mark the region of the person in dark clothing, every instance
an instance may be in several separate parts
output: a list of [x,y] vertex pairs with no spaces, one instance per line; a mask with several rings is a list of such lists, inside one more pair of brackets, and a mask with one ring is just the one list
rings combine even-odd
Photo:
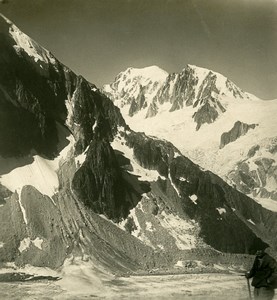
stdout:
[[251,284],[254,288],[254,299],[271,300],[273,299],[275,293],[274,290],[276,284],[276,280],[277,264],[275,259],[273,258],[263,250],[258,250],[252,267],[250,271],[245,274],[246,278],[253,278]]

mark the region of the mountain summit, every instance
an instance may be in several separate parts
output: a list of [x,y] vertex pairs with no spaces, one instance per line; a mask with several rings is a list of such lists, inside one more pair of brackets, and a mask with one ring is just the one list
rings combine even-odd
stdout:
[[117,106],[123,109],[128,108],[128,113],[131,117],[138,111],[146,109],[151,101],[163,84],[168,75],[168,73],[156,66],[151,66],[144,68],[129,68],[123,72],[119,73],[116,77],[114,82],[109,85],[105,85],[103,89],[107,95],[112,99]]
[[[258,248],[270,245],[276,250],[277,244],[276,235],[277,223],[276,212],[270,211],[230,186],[217,176],[202,169],[187,158],[172,143],[133,131],[126,123],[119,110],[98,88],[73,72],[4,18],[0,17],[0,221],[0,251],[1,263],[5,266],[12,262],[18,266],[26,264],[56,268],[62,266],[67,259],[89,261],[95,266],[115,273],[148,271],[154,268],[161,270],[174,270],[177,263],[184,262],[189,258],[202,268],[214,268],[213,261],[217,260],[240,263],[245,262],[243,254],[254,253]],[[144,86],[147,82],[153,92],[167,75],[155,67],[144,70],[148,74],[159,74],[157,81],[145,77],[145,73],[131,68],[129,73]],[[207,254],[213,259],[206,265]]]
[[[173,73],[166,76],[166,72],[163,72],[161,77],[161,72],[151,72],[151,76],[144,77],[140,76],[136,77],[128,69],[117,76],[114,82],[103,87],[103,91],[114,100],[116,105],[125,110],[124,105],[129,108],[128,116],[133,116],[139,114],[147,118],[152,117],[163,111],[173,111],[182,109],[185,107],[192,107],[194,112],[192,116],[196,124],[197,131],[204,123],[212,123],[218,116],[226,111],[229,101],[249,99],[250,95],[244,92],[228,79],[219,73],[192,65],[188,65],[179,73]],[[144,71],[153,68],[153,67],[142,69],[135,69],[138,74],[148,74]],[[122,102],[118,103],[118,99],[126,99]]]

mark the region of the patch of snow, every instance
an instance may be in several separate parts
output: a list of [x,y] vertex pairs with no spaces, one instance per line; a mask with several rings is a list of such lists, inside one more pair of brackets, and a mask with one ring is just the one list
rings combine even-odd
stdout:
[[247,220],[247,221],[254,225],[257,225],[250,219]]
[[183,267],[183,261],[180,261],[180,260],[176,262],[175,267]]
[[18,249],[21,253],[29,248],[31,244],[32,244],[39,249],[42,250],[42,247],[43,239],[41,239],[37,237],[36,239],[32,240],[28,237],[26,238],[24,238],[20,243],[20,245]]
[[216,209],[221,216],[222,214],[226,213],[226,209],[224,208],[216,208]]
[[75,163],[77,167],[80,167],[84,162],[86,158],[87,152],[88,148],[89,150],[89,144],[86,149],[85,148],[84,152],[79,155],[75,157]]
[[123,132],[121,133],[125,132],[125,128],[122,126],[117,126],[117,131],[119,132]]
[[197,195],[193,194],[194,195],[190,195],[189,197],[194,204],[197,204],[197,199],[198,199]]
[[174,158],[180,157],[182,155],[180,153],[176,152],[174,152]]
[[146,194],[148,193],[144,193],[143,192],[142,197],[146,199],[150,199],[148,195]]
[[31,241],[29,237],[25,238],[20,242],[20,245],[18,249],[21,253],[26,250],[30,247]]
[[94,132],[96,128],[98,123],[97,121],[97,119],[92,127],[92,131]]
[[111,144],[112,148],[119,151],[123,153],[125,157],[129,159],[131,164],[133,168],[133,171],[129,171],[129,173],[138,176],[140,181],[157,181],[160,175],[158,171],[146,169],[139,165],[137,161],[135,159],[133,153],[133,149],[127,146],[126,141],[122,136],[116,135],[116,136]]
[[33,163],[17,168],[13,170],[9,173],[1,176],[0,181],[2,185],[3,185],[13,192],[18,189],[26,185],[32,185],[43,194],[50,196],[54,195],[57,188],[59,184],[57,174],[53,168],[53,164],[51,161],[36,155],[34,159]]
[[3,248],[4,247],[4,243],[2,242],[0,242],[0,248]]
[[148,66],[150,67],[138,68],[130,68],[133,77],[141,77],[150,78],[154,80],[160,81],[164,81],[168,75],[168,73],[160,68],[156,66]]
[[35,240],[32,240],[33,245],[41,250],[42,250],[42,243],[44,242],[43,239],[37,237]]
[[164,250],[164,246],[160,244],[158,244],[157,247],[162,250]]
[[269,176],[268,178],[267,176],[266,184],[264,188],[268,191],[271,192],[276,191],[277,185],[276,178],[275,180],[274,176]]
[[153,226],[151,222],[146,222],[146,230],[151,231],[149,232],[153,232],[154,231]]
[[234,213],[236,210],[235,208],[231,208]]
[[[73,120],[74,110],[74,92],[73,95],[71,99],[70,100],[66,99],[65,102],[65,103],[67,110],[67,118],[65,124],[69,127],[71,126],[72,118]],[[75,125],[80,125],[78,124],[77,124]]]
[[180,197],[181,197],[180,193],[176,186],[173,182],[170,174],[170,172],[169,170],[168,179],[170,180],[171,184],[175,190],[179,198]]
[[[69,143],[60,153],[55,159],[51,160],[42,157],[38,155],[34,155],[33,162],[14,169],[8,173],[0,176],[0,183],[14,193],[17,190],[22,189],[22,187],[26,185],[30,185],[34,187],[41,193],[48,196],[52,199],[52,197],[56,192],[59,186],[59,182],[58,177],[56,171],[58,170],[60,162],[62,162],[67,156],[67,155],[72,148],[74,143],[74,138],[71,134],[67,139]],[[18,164],[16,163],[18,160],[20,166],[21,159],[24,161],[24,158],[11,158],[4,159],[0,158],[3,162],[7,164],[11,163]]]
[[189,180],[183,177],[180,177],[179,180],[185,182],[189,183]]
[[23,216],[24,222],[26,225],[27,227],[28,223],[26,211],[21,201],[21,190],[23,189],[19,188],[18,187],[17,193],[18,191],[18,199],[21,211]]
[[214,268],[220,270],[226,270],[226,267],[225,267],[220,264],[214,264]]

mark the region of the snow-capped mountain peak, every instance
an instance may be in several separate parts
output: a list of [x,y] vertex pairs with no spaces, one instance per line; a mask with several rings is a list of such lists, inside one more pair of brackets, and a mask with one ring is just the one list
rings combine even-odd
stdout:
[[136,113],[140,118],[146,118],[154,116],[165,111],[174,111],[191,107],[191,116],[197,124],[195,129],[199,130],[204,123],[213,123],[221,114],[225,112],[230,102],[239,100],[250,99],[250,94],[244,92],[231,81],[221,74],[208,69],[189,64],[179,73],[175,73],[169,74],[155,66],[140,69],[130,68],[118,75],[113,83],[104,86],[103,90],[110,98],[114,100],[115,104],[120,107],[124,115],[133,117]]
[[114,82],[110,84],[104,85],[103,90],[110,98],[114,100],[115,104],[121,108],[128,109],[129,115],[132,115],[138,111],[147,107],[148,107],[149,103],[163,84],[167,77],[168,73],[162,69],[156,66],[150,66],[143,68],[133,68],[131,67],[120,73],[116,77]]
[[127,69],[124,73],[126,74],[127,73],[134,77],[141,77],[146,79],[148,78],[154,81],[164,81],[165,79],[168,75],[168,73],[159,67],[155,65],[151,66],[150,66],[143,68],[135,68],[131,67]]

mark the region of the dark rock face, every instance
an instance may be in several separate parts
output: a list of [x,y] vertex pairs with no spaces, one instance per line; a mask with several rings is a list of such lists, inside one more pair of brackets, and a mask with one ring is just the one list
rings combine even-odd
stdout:
[[156,116],[158,112],[158,107],[156,103],[154,102],[152,102],[149,106],[148,110],[147,111],[146,118],[150,118]]
[[235,98],[239,98],[243,99],[244,96],[242,90],[241,90],[237,87],[236,87],[234,83],[232,83],[228,78],[226,81],[226,86],[231,93],[232,93]]
[[[176,83],[180,81],[180,74],[172,73],[173,74],[169,74],[165,82],[160,89],[157,94],[154,98],[153,104],[156,103],[163,104],[166,102],[174,103],[172,102],[174,101],[177,89],[177,88],[174,83]],[[172,88],[171,86],[173,86],[173,90]]]
[[193,117],[195,122],[197,123],[196,130],[199,130],[202,125],[206,123],[209,123],[207,124],[214,122],[214,120],[216,120],[218,116],[218,113],[216,109],[208,103],[205,103],[198,111],[194,113]]
[[122,218],[126,218],[129,212],[139,201],[143,193],[150,191],[149,183],[144,184],[139,182],[136,177],[121,169],[119,164],[121,156],[121,153],[116,154],[107,141],[92,141],[89,148],[86,161],[75,174],[72,183],[72,187],[79,199],[83,201],[85,205],[92,208],[96,213],[104,214],[109,218],[118,221]]
[[143,90],[142,86],[140,86],[140,91],[138,97],[132,99],[129,111],[129,116],[133,116],[139,111],[145,108],[146,108],[147,105]]
[[250,158],[253,157],[260,148],[260,146],[259,145],[255,145],[252,147],[251,148],[248,152],[247,156]]
[[222,148],[228,144],[236,140],[241,136],[245,135],[250,129],[254,129],[259,124],[248,124],[238,121],[237,121],[231,130],[222,134],[220,144],[220,148]]

